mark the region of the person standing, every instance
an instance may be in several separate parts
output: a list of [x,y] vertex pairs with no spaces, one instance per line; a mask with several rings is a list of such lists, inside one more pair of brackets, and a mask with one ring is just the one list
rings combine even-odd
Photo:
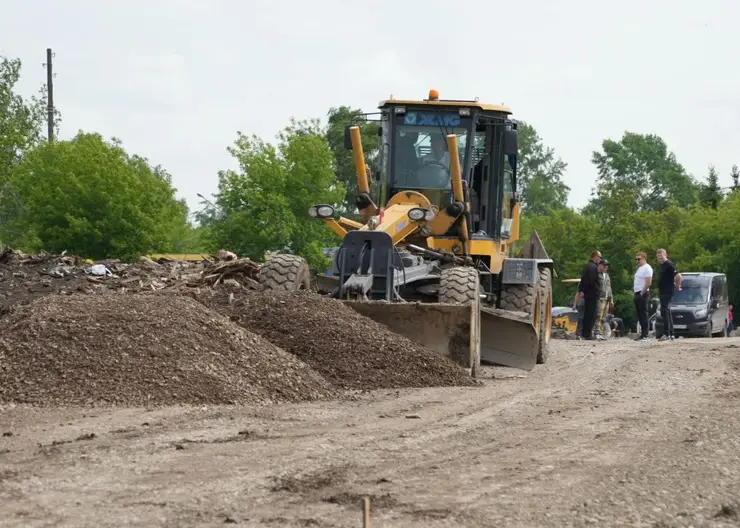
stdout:
[[603,339],[605,320],[610,308],[613,306],[613,301],[610,277],[608,273],[608,268],[609,264],[607,260],[602,258],[599,262],[599,268],[600,282],[601,286],[594,332],[596,339]]
[[601,259],[600,251],[596,250],[591,253],[591,258],[583,269],[581,279],[579,285],[579,294],[584,303],[584,316],[581,331],[582,338],[588,340],[593,340],[593,329],[597,314],[599,296],[600,292],[599,275],[597,264]]
[[675,339],[672,316],[670,309],[670,305],[675,289],[681,289],[681,277],[674,263],[668,259],[666,250],[662,248],[657,250],[656,257],[659,263],[658,270],[658,285],[661,316],[664,322],[664,333],[659,340],[671,340]]
[[728,336],[730,336],[733,331],[735,327],[734,320],[734,304],[730,303],[728,309]]
[[635,259],[638,266],[634,276],[633,287],[634,295],[633,299],[637,313],[640,326],[640,335],[634,340],[639,341],[644,341],[648,339],[649,332],[648,311],[650,296],[649,289],[652,283],[653,269],[647,262],[647,255],[643,252],[637,252]]
[[582,336],[582,331],[584,312],[584,303],[579,291],[577,291],[574,298],[573,305],[573,309],[577,311],[577,324],[575,334],[579,340]]

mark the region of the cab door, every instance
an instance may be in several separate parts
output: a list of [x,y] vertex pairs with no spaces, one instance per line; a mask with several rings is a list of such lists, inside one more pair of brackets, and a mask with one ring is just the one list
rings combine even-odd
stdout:
[[726,326],[728,306],[726,291],[726,281],[724,277],[720,276],[716,276],[712,278],[711,292],[710,296],[711,300],[710,307],[713,332],[718,333]]

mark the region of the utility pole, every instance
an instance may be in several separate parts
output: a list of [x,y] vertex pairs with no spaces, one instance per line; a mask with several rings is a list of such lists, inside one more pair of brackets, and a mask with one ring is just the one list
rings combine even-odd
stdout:
[[53,87],[53,75],[52,60],[53,56],[51,48],[47,48],[47,59],[46,63],[47,73],[47,111],[48,115],[47,119],[48,131],[48,140],[50,143],[53,139],[54,119]]

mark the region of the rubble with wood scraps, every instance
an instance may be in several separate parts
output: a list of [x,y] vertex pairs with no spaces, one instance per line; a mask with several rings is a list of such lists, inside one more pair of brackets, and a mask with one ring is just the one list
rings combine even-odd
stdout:
[[233,253],[222,250],[215,262],[206,261],[192,262],[167,259],[153,260],[145,256],[130,264],[113,259],[91,261],[68,253],[54,254],[43,252],[33,255],[8,248],[0,250],[0,315],[7,313],[15,306],[26,304],[40,297],[51,294],[135,293],[165,290],[184,291],[225,286],[235,289],[261,290],[258,280],[261,265],[247,258],[239,258]]

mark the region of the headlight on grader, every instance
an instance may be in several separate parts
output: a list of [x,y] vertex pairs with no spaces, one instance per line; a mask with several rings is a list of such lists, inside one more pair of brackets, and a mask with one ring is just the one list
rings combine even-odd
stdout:
[[309,208],[308,213],[310,217],[315,218],[328,218],[333,217],[335,213],[335,209],[330,205],[317,205]]
[[328,205],[322,205],[324,206],[319,206],[317,210],[318,216],[320,218],[328,218],[334,216],[335,211],[333,207]]
[[424,208],[413,208],[408,211],[408,216],[411,220],[416,221],[421,221],[425,219],[427,214],[428,210]]

